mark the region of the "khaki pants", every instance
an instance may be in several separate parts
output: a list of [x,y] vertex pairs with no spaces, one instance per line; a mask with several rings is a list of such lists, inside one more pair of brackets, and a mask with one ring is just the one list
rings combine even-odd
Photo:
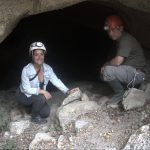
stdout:
[[104,81],[111,81],[117,79],[122,83],[125,84],[130,84],[128,83],[132,82],[133,79],[135,79],[134,85],[137,85],[142,83],[145,79],[145,73],[141,71],[138,70],[138,71],[133,67],[125,65],[122,65],[118,66],[105,66],[103,72],[102,74],[101,72],[101,76]]

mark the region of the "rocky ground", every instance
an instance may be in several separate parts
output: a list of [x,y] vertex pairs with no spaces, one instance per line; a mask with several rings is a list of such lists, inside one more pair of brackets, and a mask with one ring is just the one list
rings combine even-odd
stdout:
[[[58,107],[60,106],[65,97],[61,92],[56,92],[52,93],[53,99],[50,103],[51,107],[51,116],[47,119],[49,123],[42,125],[37,125],[30,122],[30,116],[24,113],[23,109],[15,109],[18,107],[14,100],[14,90],[4,91],[0,93],[0,98],[2,99],[7,98],[6,103],[9,103],[11,107],[9,108],[11,122],[9,127],[7,131],[2,131],[0,135],[0,148],[3,149],[10,148],[11,150],[13,146],[17,149],[85,149],[110,150],[120,150],[124,148],[127,142],[131,135],[135,133],[139,128],[146,124],[150,123],[150,102],[148,99],[145,106],[127,111],[126,111],[121,107],[114,109],[106,107],[106,102],[108,99],[108,97],[112,95],[112,91],[106,84],[103,83],[81,82],[73,84],[69,87],[79,87],[82,93],[85,93],[87,96],[85,101],[78,101],[71,102],[68,106],[63,109],[64,118],[59,118],[61,114],[56,115]],[[22,132],[17,130],[22,128],[20,123],[15,129],[12,129],[11,124],[18,122],[23,122],[27,125]],[[65,114],[69,118],[75,111],[76,115],[71,116],[70,122],[65,123]],[[13,116],[12,110],[19,110],[20,114],[16,112]],[[87,106],[83,108],[83,103],[91,106]],[[38,141],[32,141],[36,139],[35,136],[37,136]],[[7,142],[9,141],[13,141],[13,144]],[[69,105],[73,108],[69,110]],[[42,137],[47,139],[41,140]],[[78,113],[81,111],[83,113]],[[69,114],[65,113],[68,112]]]

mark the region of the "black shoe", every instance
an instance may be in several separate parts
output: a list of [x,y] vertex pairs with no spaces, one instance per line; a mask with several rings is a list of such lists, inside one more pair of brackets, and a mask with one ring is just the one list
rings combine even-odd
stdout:
[[47,120],[43,118],[42,118],[39,116],[34,116],[36,117],[32,117],[31,122],[38,124],[43,124],[47,123]]

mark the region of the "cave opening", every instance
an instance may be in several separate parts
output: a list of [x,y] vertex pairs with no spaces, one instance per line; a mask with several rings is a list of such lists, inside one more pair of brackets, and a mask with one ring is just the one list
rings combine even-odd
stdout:
[[104,21],[107,16],[111,14],[117,14],[118,12],[112,8],[105,5],[99,4],[92,2],[82,2],[82,3],[69,7],[62,9],[35,15],[22,19],[20,22],[10,35],[2,42],[0,46],[1,52],[0,59],[1,67],[1,71],[0,80],[1,84],[0,88],[3,89],[14,87],[19,85],[22,68],[30,62],[30,58],[28,54],[29,46],[32,42],[36,41],[40,41],[44,43],[47,49],[46,62],[48,64],[53,68],[57,76],[65,83],[69,84],[70,82],[81,81],[100,81],[99,72],[101,67],[105,62],[107,60],[107,56],[113,44],[103,29]]

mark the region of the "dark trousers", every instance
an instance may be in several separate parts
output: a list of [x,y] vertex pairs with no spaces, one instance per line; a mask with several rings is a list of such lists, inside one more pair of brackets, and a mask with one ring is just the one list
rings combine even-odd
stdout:
[[30,107],[32,112],[32,116],[36,116],[40,115],[43,119],[44,118],[48,117],[50,112],[50,108],[46,101],[46,99],[43,95],[39,94],[41,95],[33,95],[30,97],[28,97],[18,89],[16,94],[17,100],[20,104],[24,105],[24,106],[29,108]]

